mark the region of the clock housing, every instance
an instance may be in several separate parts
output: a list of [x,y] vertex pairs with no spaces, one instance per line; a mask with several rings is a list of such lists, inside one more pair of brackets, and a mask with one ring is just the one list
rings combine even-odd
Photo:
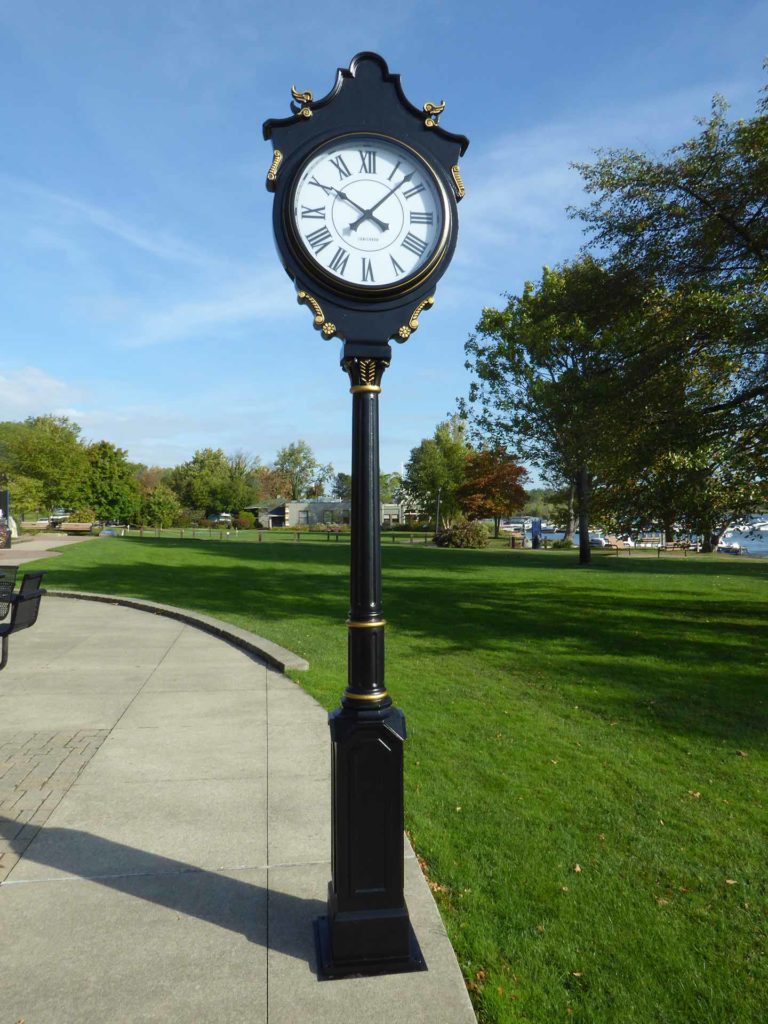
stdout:
[[403,342],[418,326],[418,314],[432,304],[436,284],[450,263],[458,232],[457,203],[464,193],[457,161],[468,145],[467,138],[447,132],[438,124],[437,115],[444,105],[425,104],[421,111],[404,96],[399,75],[391,74],[384,59],[373,53],[362,53],[353,58],[348,69],[339,69],[333,89],[319,101],[294,89],[294,115],[266,121],[262,129],[275,148],[266,187],[274,193],[273,228],[278,254],[297,291],[298,300],[312,307],[315,326],[327,337],[338,336],[349,346],[386,346],[391,338]]

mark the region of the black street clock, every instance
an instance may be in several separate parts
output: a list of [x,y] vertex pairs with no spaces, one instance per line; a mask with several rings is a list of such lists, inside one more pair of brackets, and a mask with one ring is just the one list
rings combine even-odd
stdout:
[[437,122],[445,104],[426,103],[420,111],[403,94],[399,76],[390,73],[384,60],[371,52],[355,56],[348,69],[339,69],[333,90],[320,101],[294,89],[294,116],[267,120],[263,135],[274,144],[274,157],[266,185],[275,195],[273,226],[278,252],[301,300],[313,309],[316,327],[327,337],[336,336],[349,343],[387,344],[390,339],[405,341],[418,326],[419,314],[432,303],[435,286],[450,263],[457,239],[457,203],[465,194],[457,162],[469,143],[465,137],[446,132]]
[[382,376],[391,359],[390,339],[403,342],[419,327],[419,315],[433,304],[436,284],[449,265],[457,240],[457,203],[465,194],[457,161],[468,145],[467,138],[444,131],[437,121],[446,104],[426,103],[421,111],[405,98],[399,79],[376,53],[362,53],[338,73],[333,90],[320,101],[293,88],[294,116],[265,122],[264,135],[275,147],[266,185],[274,193],[273,228],[279,255],[303,302],[311,308],[318,331],[342,339],[341,367],[349,377],[352,400],[352,463],[347,685],[338,708],[329,715],[332,755],[332,863],[326,915],[315,921],[319,973],[325,977],[423,970],[427,968],[409,917],[404,894],[403,827],[403,749],[406,733],[404,714],[393,703],[385,685],[381,571],[378,408]]

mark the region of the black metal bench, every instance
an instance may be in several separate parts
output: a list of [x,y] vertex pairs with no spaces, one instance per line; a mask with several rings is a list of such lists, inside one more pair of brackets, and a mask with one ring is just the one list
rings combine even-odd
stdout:
[[40,602],[46,591],[38,586],[45,572],[25,574],[20,587],[19,593],[12,596],[10,600],[11,608],[11,615],[9,623],[0,624],[0,671],[6,667],[8,659],[8,640],[11,635],[35,624],[38,617]]
[[0,621],[7,616],[10,609],[18,567],[16,566],[3,566],[0,570]]

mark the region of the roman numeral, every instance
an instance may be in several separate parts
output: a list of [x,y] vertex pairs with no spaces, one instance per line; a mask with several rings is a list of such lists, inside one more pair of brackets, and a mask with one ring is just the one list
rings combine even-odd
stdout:
[[315,254],[319,254],[326,247],[331,243],[332,237],[330,232],[326,226],[317,229],[306,236],[306,239],[312,248]]
[[425,187],[423,183],[419,183],[421,184],[415,185],[403,192],[405,198],[409,199],[413,196],[423,191]]
[[[324,207],[314,208],[302,205],[301,210],[301,219],[320,219],[325,220],[326,212]],[[413,223],[413,214],[411,220]]]
[[433,225],[433,212],[416,212],[410,211],[410,224],[426,224]]
[[337,170],[341,181],[352,174],[351,173],[343,158],[340,154],[337,158],[331,158],[331,162]]
[[400,167],[402,161],[398,160],[390,175],[389,175],[387,180],[391,180],[399,167]]
[[362,257],[362,282],[369,281],[374,282],[373,270],[371,260],[365,257]]
[[329,266],[331,270],[338,272],[340,276],[343,276],[345,272],[349,256],[349,254],[343,247],[339,247],[330,262]]
[[422,256],[427,246],[427,243],[413,234],[409,232],[401,244],[405,248],[410,251],[418,257]]
[[359,173],[376,174],[376,164],[377,152],[373,150],[368,151],[358,151],[361,159],[361,167]]
[[334,191],[332,187],[323,184],[319,182],[314,175],[310,180],[310,184],[318,187],[323,190],[326,195],[330,195]]
[[397,275],[402,275],[404,272],[403,268],[398,264],[394,257],[390,253],[390,259],[394,270]]

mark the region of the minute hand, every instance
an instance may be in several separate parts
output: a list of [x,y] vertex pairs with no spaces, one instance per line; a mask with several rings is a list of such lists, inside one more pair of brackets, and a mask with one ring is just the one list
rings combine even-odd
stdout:
[[350,229],[356,229],[366,218],[370,218],[373,212],[392,195],[405,183],[411,180],[415,172],[411,172],[404,176],[403,179],[370,208],[365,211],[359,219],[350,225]]
[[[345,193],[337,189],[333,186],[328,186],[335,191],[340,199],[348,203],[365,215],[361,220],[368,216],[371,211],[365,211],[363,207],[358,204]],[[388,224],[374,217],[369,218],[383,231],[388,230]]]

